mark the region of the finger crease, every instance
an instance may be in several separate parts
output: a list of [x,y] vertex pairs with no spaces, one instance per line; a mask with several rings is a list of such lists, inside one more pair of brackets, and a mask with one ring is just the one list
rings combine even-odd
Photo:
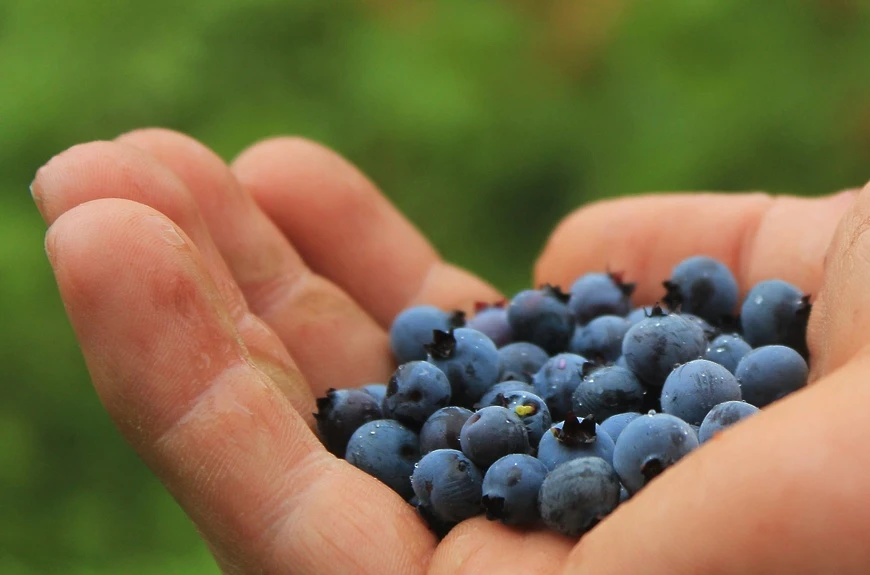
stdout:
[[412,297],[405,302],[403,307],[408,307],[417,303],[423,295],[424,295],[444,263],[441,259],[434,259],[428,266],[424,275],[423,275],[419,285],[415,291]]
[[734,259],[735,270],[739,281],[746,285],[749,279],[755,252],[761,229],[766,220],[773,212],[773,208],[778,205],[778,199],[767,194],[761,194],[769,200],[762,211],[747,217],[738,237],[743,239],[737,243]]

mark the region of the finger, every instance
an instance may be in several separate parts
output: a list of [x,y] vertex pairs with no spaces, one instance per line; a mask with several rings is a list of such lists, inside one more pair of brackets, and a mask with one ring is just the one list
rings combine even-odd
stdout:
[[861,192],[841,220],[829,248],[824,275],[824,286],[815,303],[808,330],[808,341],[813,355],[812,374],[814,379],[839,368],[870,343],[870,332],[866,328],[870,323],[870,295],[867,287],[870,283],[870,222],[870,184]]
[[474,575],[482,573],[520,573],[531,575],[550,575],[562,563],[574,544],[574,540],[543,530],[530,531],[512,528],[477,517],[462,523],[453,529],[438,547],[432,559],[428,575]]
[[129,199],[149,206],[164,214],[177,224],[197,245],[209,274],[257,365],[274,379],[304,417],[313,425],[311,413],[314,403],[312,392],[284,348],[268,327],[248,309],[243,294],[234,280],[213,240],[189,191],[170,170],[139,150],[112,142],[93,142],[74,147],[54,157],[39,170],[32,186],[33,194],[44,220],[50,225],[70,209],[96,199],[115,198]]
[[[351,387],[372,381],[386,381],[393,370],[386,332],[340,288],[310,270],[293,247],[238,182],[223,161],[209,149],[189,137],[168,130],[148,129],[125,134],[117,140],[145,151],[169,168],[184,182],[205,222],[213,240],[245,297],[251,310],[274,330],[306,378],[315,394],[322,395],[329,387]],[[341,361],[335,360],[339,349]]]
[[865,448],[868,429],[865,405],[870,399],[870,386],[865,385],[870,356],[866,354],[825,380],[825,385],[811,386],[716,437],[663,474],[584,537],[570,555],[561,573],[607,575],[630,573],[641,575],[693,575],[699,573],[738,575],[749,573],[801,575],[837,573],[841,575],[866,574],[870,556],[865,537],[870,530],[870,498],[865,487],[870,479],[870,452]]
[[[226,573],[420,573],[435,544],[408,504],[372,478],[327,454],[271,379],[254,365],[195,245],[170,221],[149,207],[123,200],[108,199],[89,202],[65,212],[50,228],[45,243],[61,293],[99,395],[120,430],[161,479],[197,525]],[[390,553],[364,553],[362,549],[388,548]]]
[[42,216],[49,226],[65,212],[79,205],[95,199],[114,198],[129,199],[152,207],[174,221],[198,246],[210,275],[213,279],[225,304],[235,319],[245,314],[244,299],[213,242],[189,193],[181,182],[167,169],[140,151],[110,142],[97,141],[75,146],[57,155],[38,171],[31,187],[34,198]]
[[813,293],[819,289],[822,276],[824,255],[838,221],[853,199],[854,191],[811,199],[759,194],[686,194],[660,195],[604,201],[581,209],[568,216],[551,236],[536,266],[536,283],[550,282],[567,286],[583,272],[608,270],[625,271],[628,281],[637,281],[636,302],[651,303],[665,295],[660,282],[670,277],[672,269],[681,259],[700,254],[712,256],[722,261],[734,271],[743,292],[761,280],[779,278],[794,283],[806,292]]
[[347,292],[383,326],[388,326],[396,314],[406,306],[418,303],[429,303],[444,308],[472,309],[474,301],[494,301],[501,299],[496,290],[471,274],[443,262],[430,244],[358,170],[332,151],[300,138],[277,138],[260,143],[245,151],[233,162],[232,171],[313,269],[333,281]]

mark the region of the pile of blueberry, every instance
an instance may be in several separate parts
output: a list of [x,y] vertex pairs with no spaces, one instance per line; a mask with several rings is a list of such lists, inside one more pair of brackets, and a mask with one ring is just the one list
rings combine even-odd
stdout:
[[457,523],[478,514],[516,526],[544,525],[568,536],[579,536],[688,453],[732,425],[808,383],[806,330],[810,307],[808,297],[791,284],[775,279],[755,284],[739,307],[737,282],[726,265],[703,255],[680,262],[664,285],[663,306],[632,308],[633,286],[614,273],[590,273],[578,279],[567,294],[550,285],[517,294],[508,304],[480,305],[472,318],[426,306],[411,307],[397,316],[389,332],[392,351],[399,366],[387,384],[372,384],[359,389],[334,389],[317,401],[316,421],[321,439],[331,452],[382,481],[415,507],[440,536]]

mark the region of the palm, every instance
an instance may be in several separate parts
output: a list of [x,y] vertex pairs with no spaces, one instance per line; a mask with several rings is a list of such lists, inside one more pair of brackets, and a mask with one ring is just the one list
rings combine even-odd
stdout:
[[[439,546],[408,505],[383,485],[324,452],[311,430],[313,398],[331,387],[347,387],[386,379],[393,368],[387,349],[386,327],[399,309],[417,302],[452,308],[499,297],[489,285],[442,262],[426,241],[354,169],[320,148],[298,141],[274,141],[250,149],[229,169],[195,142],[169,132],[145,131],[122,136],[120,143],[91,144],[67,151],[40,172],[33,190],[51,228],[46,246],[97,389],[120,429],[194,519],[226,572],[361,573],[421,573],[504,572],[521,564],[524,572],[548,572],[600,560],[595,572],[626,572],[612,559],[600,559],[621,540],[653,541],[642,533],[652,517],[686,530],[686,492],[703,499],[696,479],[701,472],[707,490],[720,486],[723,496],[740,494],[733,474],[727,475],[732,457],[770,466],[751,436],[738,433],[680,466],[597,528],[569,558],[573,542],[549,533],[521,533],[481,519],[464,522]],[[650,301],[659,295],[656,283],[679,258],[699,252],[718,256],[738,270],[743,287],[765,277],[783,276],[814,292],[822,283],[821,259],[849,198],[828,200],[823,206],[781,202],[769,210],[771,199],[758,195],[738,198],[688,196],[607,204],[577,213],[558,229],[536,269],[536,280],[565,283],[586,269],[626,269],[640,284],[639,298]],[[758,420],[757,426],[777,426],[810,394],[801,394]],[[781,257],[790,230],[800,243],[800,262]],[[678,493],[668,518],[657,517],[654,505]],[[837,367],[846,360],[827,354],[816,370]],[[668,241],[659,230],[678,230],[691,241]],[[795,214],[816,225],[794,227]],[[725,515],[735,507],[716,506]],[[691,208],[694,219],[681,218]]]

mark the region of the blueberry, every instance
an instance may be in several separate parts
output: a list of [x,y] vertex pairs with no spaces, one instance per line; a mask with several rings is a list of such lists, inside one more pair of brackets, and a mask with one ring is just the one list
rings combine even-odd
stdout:
[[414,470],[415,464],[420,458],[418,436],[408,428],[393,420],[374,420],[363,425],[355,431],[348,444],[345,459],[351,464],[383,482],[407,500],[413,496],[409,477]]
[[791,347],[806,358],[808,354],[806,344],[806,331],[810,310],[809,297],[804,295],[798,288],[782,280],[767,280],[757,284],[748,292],[741,309],[741,321],[744,339],[753,347],[778,344]]
[[734,312],[738,302],[738,285],[734,276],[727,266],[715,259],[707,256],[694,256],[682,261],[674,268],[670,279],[664,282],[667,293],[663,300],[671,309],[679,309],[682,313],[693,314],[716,325]]
[[512,331],[507,316],[507,312],[503,303],[490,306],[478,304],[475,315],[466,322],[466,326],[470,328],[475,329],[488,336],[498,348],[512,342],[513,336]]
[[679,366],[668,376],[662,389],[661,400],[662,411],[680,418],[693,425],[700,425],[706,415],[715,405],[727,401],[739,401],[741,397],[741,387],[734,375],[724,367],[708,360],[698,359]]
[[630,328],[623,341],[623,354],[630,369],[647,385],[661,387],[667,377],[676,365],[702,357],[706,349],[707,342],[703,332],[697,324],[687,320],[677,314],[664,315],[660,307],[655,307],[650,317],[639,322]]
[[602,430],[610,436],[614,442],[618,441],[618,438],[621,433],[628,424],[635,419],[641,416],[641,413],[635,412],[626,412],[613,415],[604,420],[600,425]]
[[325,396],[316,400],[317,411],[314,415],[319,435],[327,449],[336,456],[342,457],[346,450],[348,442],[356,429],[367,422],[380,419],[382,415],[380,404],[369,394],[362,390],[350,389],[337,390],[330,388]]
[[451,449],[438,449],[425,455],[414,468],[410,481],[415,495],[419,498],[421,511],[429,513],[442,522],[457,523],[480,513],[480,502],[482,495],[482,473],[462,452]]
[[743,401],[727,401],[713,407],[704,419],[700,427],[699,434],[699,441],[703,443],[709,440],[717,433],[735,424],[739,421],[760,411],[758,408]]
[[563,353],[550,358],[533,378],[534,392],[546,402],[552,416],[556,420],[564,419],[572,409],[572,397],[575,390],[591,367],[591,363],[583,357],[575,354]]
[[674,464],[699,445],[696,433],[689,424],[678,418],[667,414],[652,414],[639,417],[630,422],[621,433],[615,447],[613,458],[614,467],[624,485],[633,495],[666,469]]
[[601,421],[619,413],[630,411],[636,411],[642,408],[647,391],[632,371],[618,366],[606,366],[595,370],[585,376],[574,392],[572,399],[574,413],[584,417],[589,416],[594,416],[596,420]]
[[551,415],[547,406],[543,399],[533,393],[524,391],[514,391],[503,394],[500,399],[502,401],[501,405],[517,414],[521,419],[527,431],[530,445],[536,449],[544,433],[548,431],[552,424]]
[[385,417],[392,418],[409,427],[417,429],[437,410],[450,404],[451,387],[446,375],[433,364],[423,361],[413,361],[399,366],[390,379],[382,408]]
[[563,463],[570,460],[583,457],[599,457],[608,462],[612,462],[613,458],[614,445],[613,441],[592,418],[581,419],[570,415],[564,422],[559,422],[552,426],[548,433],[544,434],[539,443],[537,457],[551,470]]
[[693,314],[683,313],[678,314],[685,319],[698,325],[701,329],[707,341],[711,341],[721,333],[719,329],[713,326],[707,321],[701,317]]
[[619,504],[623,503],[627,501],[631,498],[631,494],[630,493],[624,486],[620,484],[620,491]]
[[509,454],[493,463],[485,473],[482,485],[482,503],[488,520],[500,520],[507,525],[532,525],[538,520],[538,493],[548,471],[544,464],[534,457],[524,454]]
[[654,306],[644,306],[633,309],[626,317],[627,322],[628,321],[630,325],[633,325],[644,319],[649,318],[653,310]]
[[503,381],[493,386],[483,395],[478,403],[473,406],[477,409],[492,405],[501,405],[497,398],[501,395],[514,391],[526,391],[532,393],[535,391],[534,387],[528,383],[521,381]]
[[547,526],[564,535],[574,537],[581,535],[588,531],[617,507],[620,501],[620,484],[619,479],[610,464],[598,457],[587,457],[566,462],[550,472],[543,482],[539,494],[539,505],[541,517]]
[[452,399],[454,404],[466,407],[472,407],[490,387],[496,383],[499,373],[499,358],[497,349],[491,340],[483,334],[470,328],[458,328],[449,332],[437,331],[433,332],[433,342],[425,346],[428,353],[428,360],[446,374],[452,387]]
[[429,506],[421,503],[418,497],[415,496],[416,503],[414,505],[419,515],[438,539],[440,540],[446,537],[449,533],[456,525],[459,521],[447,521],[442,519],[433,512]]
[[508,307],[508,318],[515,340],[534,343],[550,354],[558,353],[566,350],[574,331],[574,319],[567,305],[568,296],[560,291],[558,287],[546,285],[542,289],[522,291],[513,298]]
[[459,436],[463,425],[473,412],[467,409],[456,406],[450,406],[439,409],[429,417],[420,430],[420,450],[423,455],[437,449],[461,449],[460,445]]
[[568,305],[578,324],[583,325],[595,318],[604,315],[626,316],[631,308],[631,296],[635,288],[635,284],[624,283],[620,274],[596,273],[588,273],[575,281],[570,290],[570,299]]
[[395,318],[391,326],[389,336],[390,346],[397,363],[402,364],[410,361],[426,359],[426,351],[423,346],[432,341],[433,330],[448,331],[453,328],[462,326],[464,322],[464,315],[460,312],[449,313],[432,306],[415,306],[404,310]]
[[752,405],[762,408],[792,392],[806,386],[809,372],[806,361],[792,348],[780,345],[770,345],[756,348],[745,355],[741,360],[735,372],[736,378],[741,384],[744,400]]
[[577,327],[568,349],[573,353],[580,355],[600,363],[612,362],[618,359],[622,353],[622,342],[625,335],[631,325],[625,317],[607,315],[597,317],[584,326]]
[[364,391],[370,395],[381,405],[386,394],[386,390],[387,386],[384,384],[368,384],[362,387],[361,390]]
[[512,453],[528,453],[530,449],[528,434],[522,420],[515,412],[499,406],[490,406],[481,409],[468,418],[460,431],[460,443],[463,453],[478,466],[485,469],[499,458]]
[[501,373],[500,380],[505,381],[509,380],[531,382],[533,375],[539,371],[549,358],[548,353],[538,346],[527,342],[515,342],[498,349]]
[[732,334],[728,335],[721,335],[712,340],[706,349],[705,359],[715,362],[723,366],[732,373],[734,373],[739,362],[752,348],[738,334]]

